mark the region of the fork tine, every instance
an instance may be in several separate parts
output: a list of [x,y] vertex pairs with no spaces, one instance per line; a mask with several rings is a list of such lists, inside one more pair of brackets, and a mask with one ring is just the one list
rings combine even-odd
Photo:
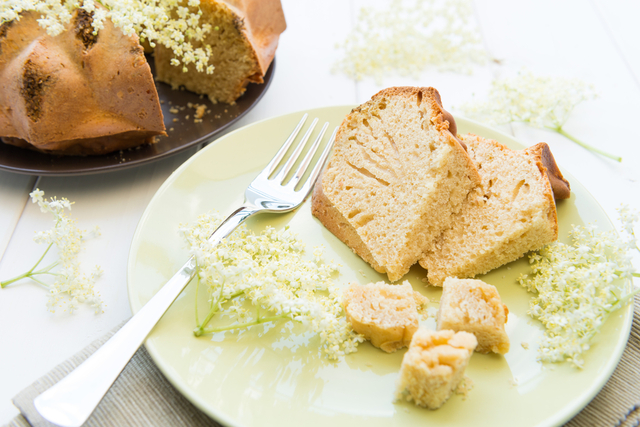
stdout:
[[301,128],[305,122],[308,117],[308,113],[305,113],[300,121],[287,139],[283,145],[263,171],[267,171],[266,176],[270,176],[275,170],[278,165],[286,153],[298,134]]
[[310,127],[304,135],[302,139],[286,163],[281,170],[274,179],[276,181],[282,183],[288,174],[299,157],[307,142],[319,119],[315,118],[312,123]]
[[299,166],[294,176],[288,184],[294,188],[298,183],[306,171],[321,142],[328,127],[329,123],[327,121],[323,126],[319,134],[315,140],[312,146],[307,153],[305,157]]
[[310,191],[312,187],[316,182],[320,173],[323,169],[330,152],[335,142],[337,132],[339,127],[337,126],[334,130],[318,161],[310,174],[308,178],[303,185],[300,190],[306,197]]

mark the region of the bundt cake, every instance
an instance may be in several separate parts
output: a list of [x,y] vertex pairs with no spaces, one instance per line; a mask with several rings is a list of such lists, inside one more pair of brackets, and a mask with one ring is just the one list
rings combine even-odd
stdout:
[[95,36],[91,24],[93,15],[79,8],[74,13],[64,32],[55,37],[49,36],[38,23],[39,15],[33,12],[23,12],[18,20],[6,22],[0,27],[0,135],[4,142],[44,152],[69,155],[97,155],[128,148],[153,141],[154,136],[165,134],[162,114],[153,78],[137,36],[126,36],[107,19],[103,27]]

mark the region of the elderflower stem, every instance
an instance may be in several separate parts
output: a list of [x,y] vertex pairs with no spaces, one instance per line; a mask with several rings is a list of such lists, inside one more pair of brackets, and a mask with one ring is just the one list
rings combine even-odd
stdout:
[[598,149],[583,142],[566,132],[561,126],[556,128],[548,127],[550,129],[555,131],[576,143],[584,148],[614,160],[618,162],[622,162],[622,157],[614,155]]
[[47,284],[36,278],[32,276],[31,279],[44,287],[48,289],[51,287]]
[[200,329],[196,329],[193,333],[197,336],[200,336],[204,334],[208,334],[212,333],[238,329],[244,328],[263,323],[274,322],[278,320],[285,319],[290,319],[285,313],[281,315],[274,316],[268,317],[262,317],[255,320],[249,322],[241,323],[223,327],[217,327]]
[[100,0],[96,0],[97,3],[104,7],[111,12],[112,8],[109,4],[105,4],[104,2]]
[[26,272],[11,279],[1,282],[0,283],[0,288],[4,288],[9,285],[24,278],[34,278],[31,276],[38,274],[42,274],[45,272],[47,272],[57,264],[57,262],[55,262],[49,266],[42,270],[38,271],[34,273],[34,269],[39,265],[53,245],[53,243],[50,243],[42,255],[32,267]]
[[[199,275],[196,275],[196,281],[195,298],[194,303],[195,301],[195,311],[196,325],[200,325],[199,319],[198,304],[198,295],[200,283],[200,280]],[[197,268],[197,263],[196,266]]]
[[[622,306],[626,305],[628,301],[633,300],[635,296],[639,293],[640,293],[640,288],[636,288],[623,297],[620,302]],[[637,273],[632,273],[632,275],[636,277],[640,277],[640,275],[637,275]]]
[[[218,303],[222,297],[221,295],[222,291],[220,292],[219,299],[215,301],[212,305],[211,309],[208,314],[204,321],[201,323],[198,322],[197,307],[197,302],[196,305],[196,319],[198,326],[194,330],[194,335],[199,336],[203,334],[205,330],[204,326],[208,324],[213,317],[221,308],[221,304]],[[230,296],[227,301],[232,300],[244,294],[244,291],[238,291]],[[199,284],[199,279],[196,290],[196,295]]]

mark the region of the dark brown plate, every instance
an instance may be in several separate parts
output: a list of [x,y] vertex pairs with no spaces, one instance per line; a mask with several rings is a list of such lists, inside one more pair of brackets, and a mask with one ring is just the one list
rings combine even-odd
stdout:
[[[235,105],[221,103],[213,104],[205,96],[201,99],[199,95],[183,90],[174,90],[167,84],[156,82],[158,92],[168,136],[159,138],[157,143],[105,155],[80,157],[74,156],[61,156],[46,154],[5,144],[0,141],[0,170],[33,175],[53,175],[60,176],[94,174],[134,167],[166,157],[198,144],[210,142],[221,134],[224,130],[242,117],[256,105],[270,85],[275,68],[275,58],[265,75],[263,84],[249,84],[245,93],[237,101]],[[187,107],[188,103],[207,105],[207,112],[200,123],[194,123],[194,109]],[[175,114],[169,112],[172,107],[186,107]],[[150,61],[153,73],[153,61]]]

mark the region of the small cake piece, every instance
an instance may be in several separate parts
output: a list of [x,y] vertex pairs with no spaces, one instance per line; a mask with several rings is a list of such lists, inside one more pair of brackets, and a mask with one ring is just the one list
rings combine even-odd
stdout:
[[403,359],[396,391],[396,398],[412,401],[417,405],[431,409],[437,409],[445,403],[460,384],[463,379],[464,372],[477,343],[475,336],[465,332],[455,332],[451,330],[436,331],[420,328],[414,335],[409,348]]
[[331,232],[380,273],[387,273],[390,281],[400,280],[432,245],[437,237],[454,223],[454,214],[460,211],[470,191],[480,184],[480,178],[463,145],[456,137],[456,126],[453,117],[443,109],[439,93],[433,88],[409,87],[392,87],[379,92],[369,101],[352,110],[343,121],[337,134],[334,151],[321,180],[315,186],[311,211]]
[[375,346],[386,352],[390,353],[409,344],[414,333],[418,328],[419,317],[418,309],[428,303],[428,299],[417,292],[415,292],[409,282],[405,281],[402,285],[391,285],[381,282],[364,285],[352,284],[345,291],[343,297],[343,304],[347,319],[352,325],[354,331],[363,335]]
[[505,331],[505,325],[508,314],[508,309],[501,301],[499,294],[495,287],[480,280],[470,279],[459,279],[448,277],[443,284],[443,291],[437,318],[437,330],[445,330],[464,331],[474,334],[478,342],[476,350],[481,353],[487,353],[491,352],[505,354],[509,351],[510,345],[509,339]]
[[194,50],[207,46],[211,47],[210,66],[214,67],[213,73],[199,72],[193,63],[186,64],[188,72],[183,72],[184,63],[176,66],[171,63],[174,58],[173,50],[160,45],[155,48],[155,62],[157,79],[175,87],[184,86],[187,90],[207,95],[212,102],[221,102],[233,104],[245,91],[248,83],[263,83],[265,74],[274,57],[280,35],[286,28],[285,19],[280,0],[201,0],[199,6],[201,13],[200,23],[210,25],[212,30],[204,35],[203,40],[192,40]]
[[482,185],[473,191],[460,212],[452,223],[452,227],[440,235],[435,244],[420,260],[420,265],[428,271],[428,279],[431,285],[441,286],[446,277],[472,278],[519,258],[529,251],[536,250],[558,238],[558,228],[555,198],[561,199],[570,197],[569,183],[563,178],[547,145],[543,142],[524,150],[512,150],[496,141],[469,134],[461,137],[482,179]]

